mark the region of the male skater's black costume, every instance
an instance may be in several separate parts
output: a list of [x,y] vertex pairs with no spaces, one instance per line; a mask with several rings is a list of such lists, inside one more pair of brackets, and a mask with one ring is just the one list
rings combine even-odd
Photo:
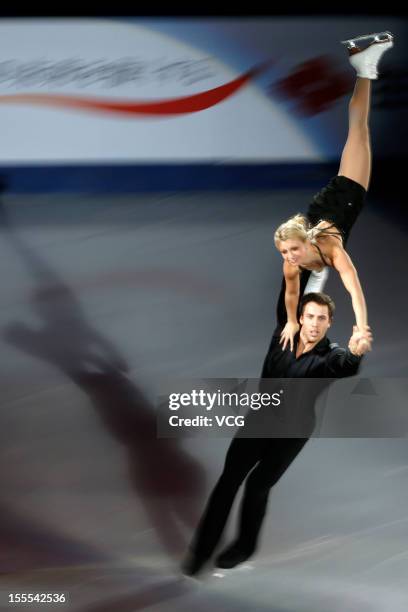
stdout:
[[[241,431],[233,438],[227,453],[223,471],[210,497],[190,547],[190,553],[183,566],[184,573],[191,575],[197,573],[204,564],[211,556],[221,536],[237,492],[242,483],[246,478],[245,488],[241,504],[238,532],[236,539],[217,559],[218,567],[233,567],[253,554],[256,548],[258,537],[265,513],[270,489],[281,477],[306,443],[314,428],[314,403],[302,393],[301,400],[298,404],[300,419],[306,418],[300,428],[301,432],[298,437],[271,437],[240,437]],[[287,349],[283,352],[279,341],[282,327],[278,326],[275,330],[263,367],[262,379],[309,378],[326,379],[348,377],[357,373],[361,359],[348,350],[331,343],[326,336],[311,350],[296,358],[296,352],[299,339],[299,332],[295,338],[294,351]],[[261,381],[261,391],[264,382],[266,386],[273,381]]]

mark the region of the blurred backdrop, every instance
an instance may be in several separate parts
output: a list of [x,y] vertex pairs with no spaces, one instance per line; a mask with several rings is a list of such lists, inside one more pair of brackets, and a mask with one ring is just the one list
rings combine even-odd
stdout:
[[[0,297],[0,387],[1,589],[56,588],[70,591],[72,610],[199,609],[245,610],[300,610],[406,610],[406,523],[408,456],[404,430],[400,438],[311,440],[273,494],[256,572],[231,575],[226,582],[209,581],[201,591],[177,577],[177,567],[224,460],[228,439],[170,440],[156,437],[155,391],[162,378],[258,377],[275,323],[275,303],[281,282],[282,262],[273,244],[273,231],[281,221],[306,208],[314,193],[336,173],[347,130],[347,106],[355,78],[340,40],[367,32],[392,30],[396,46],[383,57],[380,80],[373,83],[372,112],[373,177],[365,210],[355,226],[348,247],[364,287],[375,343],[361,370],[385,404],[400,401],[406,392],[406,290],[407,232],[405,181],[407,145],[407,23],[402,17],[266,17],[0,19],[0,172],[2,179],[0,258],[2,289]],[[338,306],[330,338],[345,345],[354,320],[350,302],[339,280],[332,274],[326,288]],[[375,388],[375,379],[392,381]]]

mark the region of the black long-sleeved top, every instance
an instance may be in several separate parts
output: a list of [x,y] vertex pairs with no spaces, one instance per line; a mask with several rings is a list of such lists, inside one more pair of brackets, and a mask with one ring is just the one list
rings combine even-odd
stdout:
[[281,328],[277,327],[275,331],[265,359],[261,378],[343,378],[357,374],[362,358],[352,354],[350,350],[342,348],[331,342],[326,336],[311,350],[296,358],[296,351],[299,340],[299,332],[294,338],[294,350],[290,351],[288,347],[283,351],[279,343]]
[[357,375],[362,358],[354,355],[348,349],[344,349],[333,343],[325,336],[314,348],[296,358],[296,351],[299,340],[299,333],[295,336],[293,352],[288,347],[283,351],[279,343],[282,327],[278,326],[275,331],[264,362],[259,390],[270,394],[279,392],[281,397],[280,406],[263,409],[248,415],[245,425],[245,430],[238,436],[247,437],[302,437],[310,437],[315,429],[316,422],[315,407],[317,399],[336,379]]

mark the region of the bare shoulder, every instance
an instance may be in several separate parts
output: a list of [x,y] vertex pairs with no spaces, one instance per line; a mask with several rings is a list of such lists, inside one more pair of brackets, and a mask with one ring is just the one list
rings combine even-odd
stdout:
[[336,251],[344,251],[343,241],[341,232],[331,223],[326,221],[322,221],[314,227],[325,230],[323,234],[318,234],[316,237],[316,241],[319,245],[325,256],[332,259]]
[[340,245],[334,245],[331,250],[332,257],[335,267],[344,266],[349,267],[347,266],[353,265],[350,257],[345,249]]
[[283,265],[283,272],[286,279],[291,280],[295,279],[299,274],[300,272],[299,267],[291,264],[289,262],[285,261]]
[[331,222],[323,220],[314,226],[317,230],[324,230],[324,233],[316,235],[319,241],[326,241],[333,242],[333,244],[343,244],[342,235],[338,228]]
[[322,220],[313,227],[320,229],[329,229],[333,231],[337,232],[339,231],[335,225],[330,221],[324,220]]

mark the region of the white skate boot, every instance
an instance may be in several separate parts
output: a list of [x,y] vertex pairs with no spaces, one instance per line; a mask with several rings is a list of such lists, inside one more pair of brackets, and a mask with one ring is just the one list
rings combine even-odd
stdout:
[[385,52],[393,46],[393,37],[392,33],[388,31],[360,36],[350,40],[340,41],[347,47],[349,54],[349,58],[351,65],[355,68],[358,77],[372,79],[378,79],[378,74],[377,67],[380,59]]

